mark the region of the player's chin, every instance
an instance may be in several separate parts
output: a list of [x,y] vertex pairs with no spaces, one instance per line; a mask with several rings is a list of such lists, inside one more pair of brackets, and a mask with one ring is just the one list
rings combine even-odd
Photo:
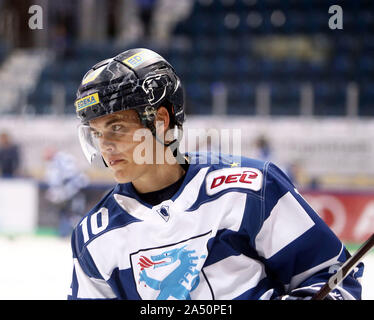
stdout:
[[131,168],[131,165],[127,165],[129,166],[122,166],[118,168],[112,168],[114,177],[117,183],[127,183],[133,181],[136,177],[135,171],[134,168]]
[[114,179],[115,179],[117,183],[127,183],[132,181],[133,179],[130,175],[124,174],[121,172],[116,171],[115,173],[114,171]]

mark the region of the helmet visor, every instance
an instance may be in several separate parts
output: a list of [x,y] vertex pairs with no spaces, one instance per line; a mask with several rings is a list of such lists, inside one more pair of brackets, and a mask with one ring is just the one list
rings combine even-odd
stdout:
[[94,165],[97,167],[102,168],[107,167],[102,157],[97,139],[95,138],[89,125],[79,125],[78,130],[78,135],[81,147],[84,154],[89,163]]

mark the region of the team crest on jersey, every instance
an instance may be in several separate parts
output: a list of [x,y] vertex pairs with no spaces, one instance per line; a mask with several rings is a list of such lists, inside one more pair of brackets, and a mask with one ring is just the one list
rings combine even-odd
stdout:
[[208,174],[206,178],[206,191],[208,195],[212,195],[217,193],[223,190],[231,188],[243,188],[258,191],[262,188],[263,175],[261,171],[255,168],[243,167],[232,167],[230,168],[225,168],[213,171]]
[[211,231],[202,235],[197,236],[175,244],[160,247],[141,250],[135,253],[131,254],[131,261],[134,278],[136,282],[137,290],[142,299],[151,300],[189,300],[202,282],[206,283],[205,279],[202,281],[203,274],[200,272],[207,256],[207,243],[211,235]]

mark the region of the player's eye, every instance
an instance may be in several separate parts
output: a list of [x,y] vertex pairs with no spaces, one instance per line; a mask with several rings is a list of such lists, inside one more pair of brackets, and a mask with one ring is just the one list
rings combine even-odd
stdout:
[[124,134],[128,132],[129,131],[128,127],[125,126],[120,124],[115,124],[110,127],[111,131],[111,133],[116,134]]
[[91,135],[95,138],[99,138],[103,135],[101,133],[95,130],[91,130]]
[[119,131],[124,127],[122,125],[116,124],[112,126],[112,131],[115,132]]

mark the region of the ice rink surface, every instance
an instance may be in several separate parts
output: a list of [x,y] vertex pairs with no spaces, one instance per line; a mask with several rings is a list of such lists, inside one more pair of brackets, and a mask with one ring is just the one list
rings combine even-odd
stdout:
[[[72,262],[70,244],[69,239],[63,239],[52,237],[30,236],[8,237],[0,236],[0,300],[65,300],[70,286],[72,269]],[[374,300],[374,253],[370,253],[364,258],[365,270],[362,280],[363,292],[362,298],[365,300]]]

